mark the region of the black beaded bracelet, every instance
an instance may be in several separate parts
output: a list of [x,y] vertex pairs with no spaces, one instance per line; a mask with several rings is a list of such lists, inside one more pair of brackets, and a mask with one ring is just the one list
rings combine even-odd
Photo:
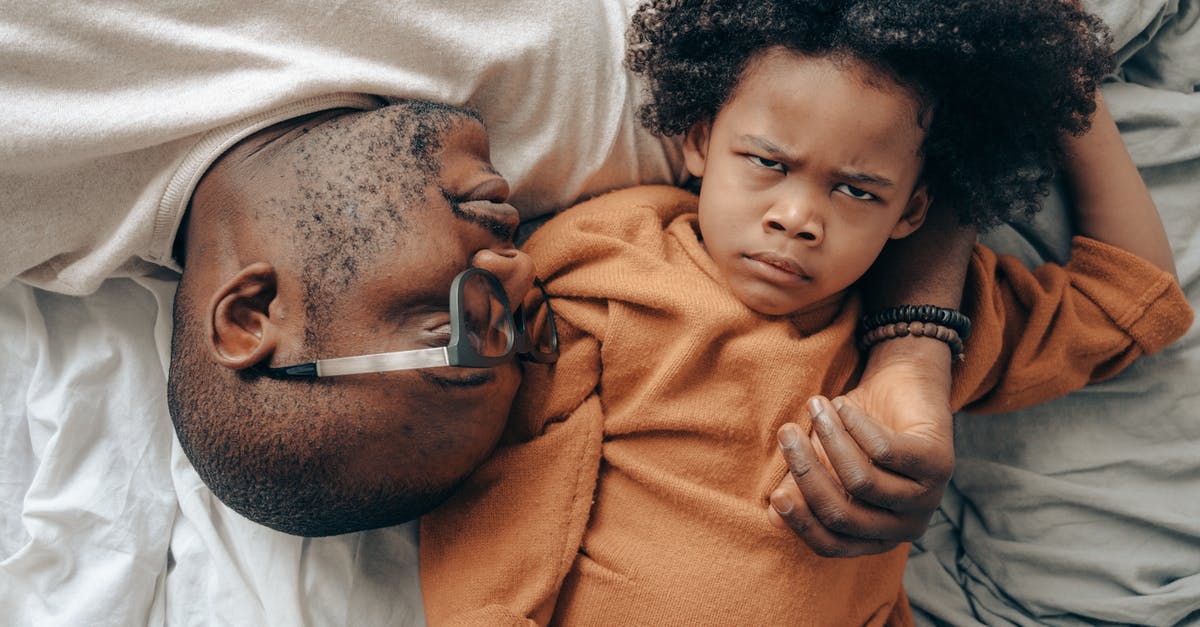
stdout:
[[905,322],[893,323],[875,327],[861,335],[859,341],[860,348],[865,351],[882,341],[908,336],[925,337],[945,342],[951,351],[951,356],[954,361],[961,361],[964,357],[964,345],[956,331],[952,328],[934,323],[916,321],[911,323]]
[[927,305],[904,305],[887,309],[863,316],[860,322],[860,338],[876,328],[898,323],[908,323],[915,322],[930,323],[946,327],[955,331],[961,340],[965,340],[969,337],[971,325],[970,319],[956,310],[925,304]]

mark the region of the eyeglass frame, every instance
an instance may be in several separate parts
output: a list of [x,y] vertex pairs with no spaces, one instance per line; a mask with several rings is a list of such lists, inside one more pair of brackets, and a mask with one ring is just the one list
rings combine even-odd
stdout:
[[[558,338],[553,310],[549,305],[550,298],[542,281],[535,277],[534,288],[541,290],[552,341],[549,353],[536,351],[536,343],[530,336],[524,304],[512,310],[502,284],[494,274],[482,268],[471,267],[456,275],[450,286],[450,316],[451,336],[447,346],[322,359],[280,367],[271,367],[262,362],[252,367],[253,372],[275,379],[308,379],[440,367],[459,367],[486,368],[504,364],[514,353],[521,359],[542,363],[555,363],[558,358]],[[489,284],[502,307],[507,321],[513,331],[502,354],[491,356],[481,355],[467,339],[465,316],[461,307],[467,280],[475,275],[481,275]]]

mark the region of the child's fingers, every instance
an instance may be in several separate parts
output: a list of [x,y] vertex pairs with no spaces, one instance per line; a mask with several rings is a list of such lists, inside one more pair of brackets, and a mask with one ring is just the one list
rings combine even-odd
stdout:
[[[845,492],[858,501],[862,501],[880,508],[901,512],[921,507],[927,499],[928,490],[924,485],[904,476],[897,475],[874,463],[848,431],[837,409],[824,397],[813,397],[808,405],[813,421],[813,428]],[[879,434],[871,436],[885,439],[895,438],[895,434],[881,427]],[[844,409],[852,412],[856,409],[847,404],[843,404]]]

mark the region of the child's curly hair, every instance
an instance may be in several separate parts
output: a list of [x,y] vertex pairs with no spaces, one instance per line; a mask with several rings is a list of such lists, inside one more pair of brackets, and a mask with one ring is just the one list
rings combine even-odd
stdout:
[[767,47],[782,46],[803,54],[854,57],[880,69],[914,91],[924,108],[933,112],[922,148],[925,161],[922,177],[940,206],[956,208],[961,222],[987,228],[1004,220],[1026,218],[1038,210],[1061,154],[1059,134],[1084,132],[1094,108],[1094,92],[1100,79],[1112,69],[1110,35],[1101,21],[1067,0],[650,0],[635,13],[628,36],[627,65],[648,79],[650,101],[639,110],[642,123],[659,134],[680,134],[699,121],[712,120],[729,98],[749,60]]

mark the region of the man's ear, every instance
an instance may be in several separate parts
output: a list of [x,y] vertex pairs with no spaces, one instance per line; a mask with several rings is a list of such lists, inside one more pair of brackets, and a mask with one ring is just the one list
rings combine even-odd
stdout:
[[904,213],[890,234],[890,239],[901,239],[910,235],[918,229],[925,221],[932,199],[924,184],[920,184],[910,197]]
[[703,177],[707,158],[708,145],[711,134],[711,121],[706,120],[695,122],[685,135],[682,146],[684,154],[686,166],[691,175],[697,178]]
[[244,268],[219,288],[213,296],[206,311],[211,353],[218,363],[228,368],[237,370],[244,369],[267,360],[277,348],[279,340],[279,330],[270,317],[270,305],[276,296],[277,280],[274,268],[267,262],[257,262]]

